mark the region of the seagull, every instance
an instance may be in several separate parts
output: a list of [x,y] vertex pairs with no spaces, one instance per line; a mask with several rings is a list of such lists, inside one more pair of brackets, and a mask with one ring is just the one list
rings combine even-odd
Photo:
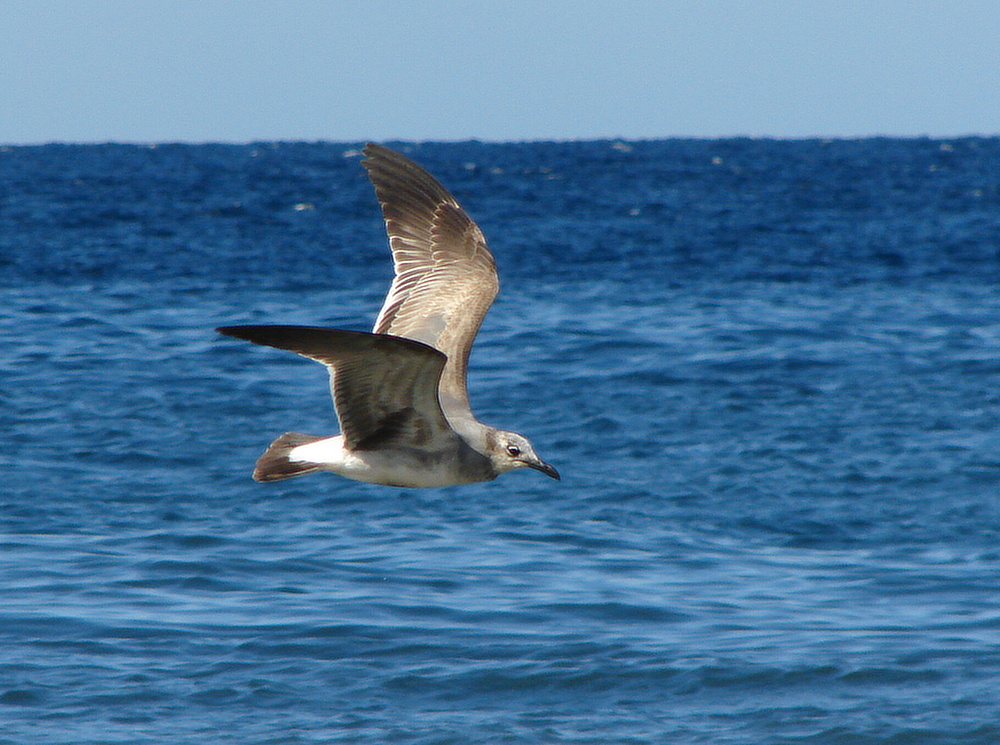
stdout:
[[446,189],[424,169],[398,152],[370,142],[364,149],[364,165],[380,203],[394,262],[394,278],[371,333],[316,327],[272,325],[225,326],[217,329],[221,334],[296,353],[327,365],[340,434],[327,437],[288,432],[277,438],[258,459],[252,476],[259,482],[275,481],[326,470],[354,480],[398,487],[438,487],[488,481],[505,472],[527,467],[559,480],[557,469],[540,459],[527,437],[480,423],[471,412],[466,383],[468,358],[475,336],[499,289],[497,270],[481,230]]

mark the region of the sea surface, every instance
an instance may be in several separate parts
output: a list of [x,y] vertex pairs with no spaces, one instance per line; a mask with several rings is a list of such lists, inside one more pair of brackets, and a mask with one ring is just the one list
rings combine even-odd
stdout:
[[500,268],[501,292],[472,351],[472,406],[482,421],[524,433],[564,477],[559,483],[527,469],[483,485],[424,490],[370,486],[323,473],[268,485],[251,481],[252,463],[270,440],[287,429],[328,435],[337,431],[323,367],[293,355],[219,337],[221,324],[286,323],[369,330],[392,275],[379,209],[353,142],[0,147],[0,744],[14,744],[615,743],[992,745],[1000,738],[1000,138],[773,141],[758,139],[396,144],[451,189],[485,231]]

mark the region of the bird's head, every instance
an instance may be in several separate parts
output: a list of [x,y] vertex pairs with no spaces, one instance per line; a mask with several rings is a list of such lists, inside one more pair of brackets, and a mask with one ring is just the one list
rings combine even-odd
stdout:
[[489,454],[490,459],[497,474],[520,468],[527,467],[535,469],[556,480],[560,480],[560,476],[554,467],[540,459],[528,439],[518,433],[496,430],[491,440]]

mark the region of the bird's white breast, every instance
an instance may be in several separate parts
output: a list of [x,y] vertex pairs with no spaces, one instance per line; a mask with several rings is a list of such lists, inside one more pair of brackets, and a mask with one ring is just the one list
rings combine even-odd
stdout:
[[[355,451],[344,448],[342,436],[338,435],[296,447],[289,452],[288,457],[292,461],[314,463],[324,469],[351,479],[379,484],[416,488],[447,486],[462,482],[456,482],[456,470],[452,461],[446,458],[436,459],[416,456],[405,450],[383,450]],[[463,483],[470,483],[480,479],[472,479]]]

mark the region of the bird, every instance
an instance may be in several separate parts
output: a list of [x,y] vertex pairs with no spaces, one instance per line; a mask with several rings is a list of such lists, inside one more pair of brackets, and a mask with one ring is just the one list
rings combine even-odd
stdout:
[[394,276],[371,333],[312,326],[266,325],[223,326],[216,330],[223,335],[296,353],[326,365],[340,434],[325,437],[288,431],[273,441],[256,462],[252,477],[259,482],[277,481],[325,470],[355,480],[394,487],[417,488],[459,485],[488,481],[514,469],[531,468],[560,481],[558,470],[540,458],[526,436],[480,423],[471,412],[466,381],[469,355],[477,332],[499,289],[497,267],[482,232],[457,201],[429,172],[402,154],[384,146],[368,142],[362,162],[380,204],[394,264]]

